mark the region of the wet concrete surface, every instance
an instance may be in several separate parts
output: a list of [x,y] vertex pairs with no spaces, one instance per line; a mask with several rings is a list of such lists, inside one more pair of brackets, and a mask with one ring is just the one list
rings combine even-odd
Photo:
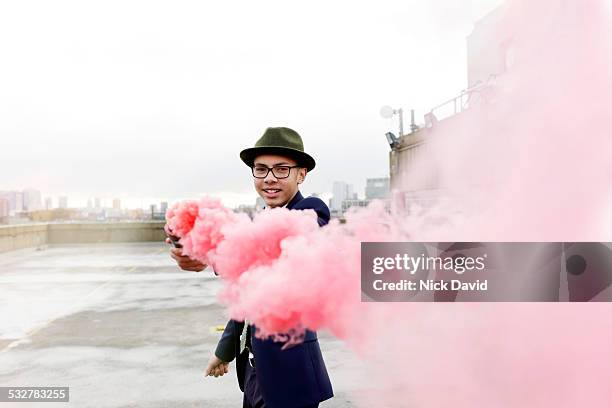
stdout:
[[[70,403],[19,403],[19,407],[37,406],[118,407],[241,407],[242,395],[238,388],[233,365],[229,374],[219,378],[203,378],[203,370],[220,336],[216,326],[225,324],[224,309],[217,304],[215,296],[222,283],[208,271],[197,273],[180,271],[169,258],[167,245],[154,243],[55,246],[40,250],[20,250],[0,255],[0,386],[70,386]],[[321,408],[350,407],[357,406],[351,397],[356,392],[360,362],[337,340],[321,332],[321,345],[337,397],[321,404]]]

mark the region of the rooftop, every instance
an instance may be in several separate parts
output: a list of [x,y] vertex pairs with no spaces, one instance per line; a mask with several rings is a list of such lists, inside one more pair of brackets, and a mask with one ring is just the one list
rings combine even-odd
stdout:
[[[233,364],[229,375],[219,378],[204,378],[202,373],[220,335],[217,326],[226,324],[224,309],[216,301],[215,296],[222,283],[207,271],[196,273],[180,271],[168,256],[168,248],[164,243],[148,243],[55,245],[34,249],[23,249],[0,254],[0,382],[0,386],[70,386],[70,401],[78,407],[241,407],[242,395],[238,389]],[[354,387],[350,373],[358,363],[338,341],[322,334],[321,344],[337,396],[320,407],[353,406],[346,394],[347,390]]]

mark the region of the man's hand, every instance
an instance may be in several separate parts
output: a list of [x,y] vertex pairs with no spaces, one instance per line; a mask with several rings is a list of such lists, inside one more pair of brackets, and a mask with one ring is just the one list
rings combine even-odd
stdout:
[[[180,248],[171,248],[171,256],[177,263],[180,268],[184,270],[189,271],[200,272],[204,270],[208,265],[202,263],[196,260],[192,259],[187,256],[183,256],[182,249]],[[166,243],[171,244],[170,238],[166,238]]]
[[224,362],[217,357],[214,353],[212,357],[211,357],[205,370],[205,376],[210,376],[219,377],[229,372],[229,362]]

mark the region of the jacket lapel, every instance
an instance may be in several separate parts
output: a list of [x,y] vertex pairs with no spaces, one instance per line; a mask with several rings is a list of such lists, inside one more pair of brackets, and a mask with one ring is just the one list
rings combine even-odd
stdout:
[[287,205],[286,208],[290,210],[300,201],[304,198],[303,197],[300,192],[299,190],[298,190],[294,197],[291,200]]

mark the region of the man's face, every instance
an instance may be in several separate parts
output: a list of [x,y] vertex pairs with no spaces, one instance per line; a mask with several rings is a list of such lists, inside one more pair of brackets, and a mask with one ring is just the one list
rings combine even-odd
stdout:
[[[288,203],[294,196],[298,190],[299,184],[303,182],[306,176],[306,168],[290,168],[288,178],[277,178],[271,170],[265,178],[254,178],[254,185],[257,192],[264,200],[267,207],[273,208],[282,206]],[[254,161],[254,167],[263,170],[263,167],[274,168],[277,175],[284,175],[288,167],[297,166],[296,161],[288,157],[270,154],[257,156]]]

